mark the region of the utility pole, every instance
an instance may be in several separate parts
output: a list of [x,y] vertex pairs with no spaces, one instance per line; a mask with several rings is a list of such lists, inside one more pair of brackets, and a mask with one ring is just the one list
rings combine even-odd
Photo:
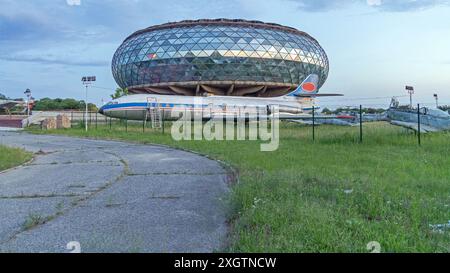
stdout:
[[82,82],[84,86],[85,84],[85,119],[84,117],[85,123],[85,130],[87,133],[88,129],[88,89],[89,85],[96,81],[96,77],[94,76],[91,76],[87,77],[82,77]]

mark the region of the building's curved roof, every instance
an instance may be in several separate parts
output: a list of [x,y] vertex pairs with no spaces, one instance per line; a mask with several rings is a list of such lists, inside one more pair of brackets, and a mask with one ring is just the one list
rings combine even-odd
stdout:
[[186,27],[198,25],[211,25],[234,26],[252,27],[257,28],[270,29],[292,33],[299,35],[303,35],[317,42],[318,41],[305,32],[299,30],[295,28],[281,25],[274,23],[268,23],[260,21],[253,20],[233,19],[220,18],[218,19],[209,19],[189,20],[185,20],[177,22],[171,22],[163,24],[151,26],[149,27],[135,32],[126,38],[125,41],[138,35],[148,32],[164,29],[168,29],[180,27]]
[[222,19],[203,19],[201,20],[190,20],[153,26],[136,32],[127,37],[115,53],[112,62],[112,73],[119,86],[129,89],[131,93],[146,93],[198,95],[205,92],[219,95],[248,96],[275,96],[284,94],[296,88],[309,74],[317,74],[320,78],[320,88],[328,77],[329,63],[326,53],[317,40],[306,33],[290,27],[257,21]]

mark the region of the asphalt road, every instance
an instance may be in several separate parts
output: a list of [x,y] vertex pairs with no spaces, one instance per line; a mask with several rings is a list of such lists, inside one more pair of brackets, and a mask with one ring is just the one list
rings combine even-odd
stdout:
[[164,147],[109,141],[88,140],[58,136],[32,135],[21,132],[0,132],[0,144],[23,148],[36,153],[35,159],[24,166],[0,174],[0,252],[71,252],[66,248],[69,242],[79,242],[82,252],[207,252],[220,251],[226,245],[227,227],[226,221],[227,173],[219,163],[198,155]]

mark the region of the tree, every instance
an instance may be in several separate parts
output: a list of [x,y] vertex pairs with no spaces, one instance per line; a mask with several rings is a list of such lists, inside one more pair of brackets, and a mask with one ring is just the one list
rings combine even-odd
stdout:
[[52,99],[48,98],[43,98],[43,99],[36,101],[35,100],[34,110],[41,111],[55,110],[59,110],[57,105]]
[[[58,99],[43,98],[43,99],[36,101],[35,100],[34,110],[41,111],[52,111],[67,110],[71,110],[84,111],[85,109],[85,103],[84,101],[80,101],[73,99],[64,99],[56,98]],[[96,111],[98,110],[95,104],[88,103],[88,107],[89,111]]]
[[0,93],[0,99],[5,100],[9,99],[4,95],[5,94]]
[[127,96],[129,93],[127,88],[123,89],[124,88],[117,88],[114,94],[112,95],[111,96],[112,99],[117,99],[124,96]]
[[[88,111],[92,112],[96,112],[98,111],[98,107],[94,104],[90,103],[88,103]],[[85,111],[85,103],[84,101],[80,101],[80,106],[79,110],[84,111]]]
[[80,109],[81,107],[81,106],[80,102],[74,99],[64,99],[60,104],[61,108],[65,110]]

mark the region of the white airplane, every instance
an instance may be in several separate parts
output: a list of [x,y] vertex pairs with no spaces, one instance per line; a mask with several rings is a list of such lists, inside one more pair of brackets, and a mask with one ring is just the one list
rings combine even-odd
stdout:
[[[164,95],[141,94],[126,96],[113,100],[100,108],[99,113],[103,114],[109,117],[132,120],[143,120],[150,117],[148,114],[151,109],[159,109],[166,120],[174,119],[171,114],[172,110],[185,111],[197,113],[201,112],[204,119],[210,119],[216,117],[222,117],[228,115],[237,115],[241,108],[256,109],[254,114],[258,116],[262,108],[269,117],[274,106],[278,107],[279,112],[284,114],[279,116],[280,119],[294,119],[311,118],[311,116],[304,116],[314,109],[318,109],[314,103],[314,97],[335,96],[343,96],[339,94],[318,94],[319,75],[311,74],[305,80],[296,90],[284,96],[271,98],[251,97],[217,96],[202,97],[188,96]],[[335,117],[326,117],[329,118],[337,118]]]

